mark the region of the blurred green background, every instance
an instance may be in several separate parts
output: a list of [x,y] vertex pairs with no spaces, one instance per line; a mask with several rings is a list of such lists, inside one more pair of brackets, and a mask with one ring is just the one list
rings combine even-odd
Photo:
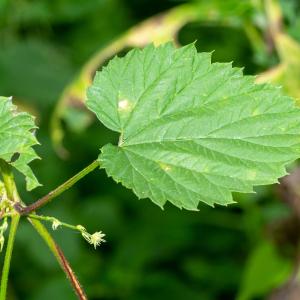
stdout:
[[[67,179],[95,159],[100,146],[117,140],[117,136],[99,124],[84,108],[84,93],[96,70],[115,54],[124,55],[132,46],[142,46],[152,41],[157,44],[172,39],[179,45],[196,41],[198,51],[214,51],[213,61],[233,61],[234,66],[244,67],[245,74],[256,74],[258,82],[271,81],[280,85],[290,95],[300,99],[300,0],[214,0],[210,1],[140,0],[0,0],[0,95],[14,97],[15,103],[36,116],[39,129],[37,135],[41,145],[35,148],[43,160],[33,162],[32,166],[43,186],[30,193],[25,192],[23,179],[16,174],[22,197],[26,203],[30,203]],[[246,299],[300,300],[300,251],[299,244],[300,222],[300,173],[296,164],[291,166],[292,174],[282,180],[280,185],[257,189],[257,193],[250,195],[235,195],[236,204],[229,207],[210,208],[200,204],[200,212],[181,211],[168,204],[163,211],[148,200],[137,200],[134,194],[106,177],[104,171],[97,171],[83,179],[78,185],[42,210],[42,214],[54,216],[65,222],[84,225],[90,232],[101,230],[106,233],[107,242],[96,251],[76,233],[60,229],[53,233],[74,268],[90,299],[128,299],[133,300],[172,299],[177,300]],[[11,269],[8,299],[53,300],[76,299],[64,275],[47,248],[27,222],[23,221],[18,232]]]

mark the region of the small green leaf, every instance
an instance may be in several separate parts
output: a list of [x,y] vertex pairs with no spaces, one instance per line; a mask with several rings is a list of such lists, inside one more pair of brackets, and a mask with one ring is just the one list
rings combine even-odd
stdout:
[[18,170],[25,175],[27,189],[30,190],[40,185],[28,164],[33,160],[39,158],[33,149],[32,146],[39,144],[34,134],[36,128],[33,117],[27,113],[21,112],[17,112],[17,108],[12,103],[11,98],[0,97],[0,159],[2,159],[13,166]]
[[226,205],[233,202],[232,192],[253,192],[253,186],[276,183],[278,178],[286,174],[285,165],[299,157],[300,149],[300,110],[296,108],[292,99],[282,94],[279,88],[268,85],[256,85],[252,76],[243,76],[241,70],[224,63],[211,63],[211,55],[207,53],[198,53],[193,44],[177,49],[169,43],[156,48],[152,45],[145,48],[132,50],[123,58],[114,58],[102,71],[97,73],[92,86],[88,91],[88,106],[105,126],[120,133],[119,145],[115,146],[110,144],[103,147],[99,158],[101,165],[116,181],[133,190],[139,198],[149,198],[161,207],[168,201],[181,208],[196,210],[199,202],[204,202],[212,206],[216,204]]
[[240,290],[236,299],[239,300],[248,300],[263,296],[286,282],[292,272],[292,267],[291,263],[287,258],[281,257],[279,253],[277,253],[275,246],[267,241],[263,241],[254,248],[250,255],[246,264],[241,282]]

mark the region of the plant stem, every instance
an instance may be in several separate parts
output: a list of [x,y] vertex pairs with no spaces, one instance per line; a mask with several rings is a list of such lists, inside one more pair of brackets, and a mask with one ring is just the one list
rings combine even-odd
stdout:
[[[7,246],[5,255],[3,268],[2,273],[0,291],[0,300],[6,300],[6,295],[8,279],[12,254],[15,238],[16,232],[18,227],[20,216],[19,214],[14,214],[11,218],[11,226],[9,234]],[[4,184],[7,196],[10,200],[14,202],[18,201],[18,194],[13,175],[10,165],[3,160],[0,159],[0,169]]]
[[79,229],[78,230],[78,226],[69,224],[64,222],[58,221],[57,219],[53,217],[45,216],[34,214],[28,214],[27,217],[31,219],[34,219],[49,222],[53,223],[53,222],[57,221],[59,222],[59,226],[61,226],[77,231],[81,233],[83,231]]
[[12,217],[11,226],[9,234],[8,242],[6,250],[4,263],[2,273],[1,283],[0,290],[0,300],[4,300],[6,299],[6,295],[8,279],[9,273],[10,265],[15,237],[17,229],[19,222],[20,216],[21,215],[17,214]]
[[[29,218],[28,219],[29,221],[33,226],[42,238],[46,243],[51,251],[54,255],[67,276],[76,294],[80,300],[87,300],[87,297],[80,284],[76,276],[71,268],[69,263],[63,253],[59,246],[56,243],[45,227],[37,220]],[[0,298],[0,300],[5,300],[3,299]]]
[[64,183],[38,200],[32,204],[26,207],[22,208],[18,210],[21,214],[27,214],[38,209],[42,207],[71,187],[81,179],[94,170],[99,166],[99,162],[100,161],[96,160],[95,161],[75,175]]
[[[0,159],[0,168],[7,195],[11,201],[16,202],[15,207],[17,208],[18,214],[11,215],[12,221],[5,257],[0,288],[0,300],[6,300],[6,294],[9,271],[11,258],[15,236],[20,217],[20,205],[24,205],[18,194],[13,175],[10,165]],[[63,270],[66,274],[79,300],[88,300],[76,277],[62,251],[53,239],[47,230],[39,220],[32,220],[28,219],[33,226],[45,241],[52,252],[54,254]],[[63,186],[67,185],[64,190],[57,188],[56,196],[58,195],[70,187],[77,181],[88,173],[86,170],[92,170],[92,166],[95,162],[69,180]],[[79,179],[75,180],[74,181],[74,177]],[[87,173],[84,175],[81,173]]]

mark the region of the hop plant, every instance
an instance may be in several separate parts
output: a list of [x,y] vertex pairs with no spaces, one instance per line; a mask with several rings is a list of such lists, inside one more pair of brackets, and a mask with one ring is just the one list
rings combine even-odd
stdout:
[[217,205],[228,205],[234,202],[233,192],[252,193],[255,186],[275,183],[286,174],[286,166],[300,157],[300,110],[291,98],[283,94],[280,88],[269,85],[256,85],[252,76],[243,76],[242,70],[225,63],[211,63],[211,53],[197,53],[194,43],[178,49],[170,43],[157,47],[152,45],[131,51],[123,58],[116,57],[96,75],[93,83],[87,93],[87,106],[107,128],[119,133],[119,141],[117,145],[108,144],[101,147],[99,156],[87,167],[58,187],[29,206],[19,197],[12,170],[16,169],[24,175],[28,191],[40,185],[29,166],[30,162],[38,157],[33,148],[38,143],[35,134],[37,128],[31,115],[17,111],[10,98],[0,97],[0,168],[2,179],[0,183],[0,250],[2,250],[8,225],[7,218],[11,218],[10,229],[1,281],[0,300],[5,300],[9,268],[14,241],[20,218],[25,216],[48,245],[69,279],[79,299],[87,298],[63,252],[41,222],[49,222],[54,230],[64,227],[77,231],[95,249],[104,242],[105,234],[100,230],[91,234],[81,225],[71,225],[51,216],[38,215],[38,210],[75,184],[82,178],[99,167],[117,182],[130,189],[141,199],[148,198],[162,208],[168,201],[180,208],[196,211],[200,204]]

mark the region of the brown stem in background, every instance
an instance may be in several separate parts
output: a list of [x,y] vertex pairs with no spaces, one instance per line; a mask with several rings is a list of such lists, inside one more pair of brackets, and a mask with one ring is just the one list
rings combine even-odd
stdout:
[[288,205],[291,209],[291,215],[287,218],[276,224],[275,223],[271,229],[272,236],[280,247],[282,249],[282,245],[288,245],[292,252],[289,251],[288,255],[294,257],[294,263],[293,272],[285,284],[273,291],[268,300],[299,300],[300,290],[300,169],[299,167],[289,175],[282,178],[278,187],[278,192],[280,199]]

